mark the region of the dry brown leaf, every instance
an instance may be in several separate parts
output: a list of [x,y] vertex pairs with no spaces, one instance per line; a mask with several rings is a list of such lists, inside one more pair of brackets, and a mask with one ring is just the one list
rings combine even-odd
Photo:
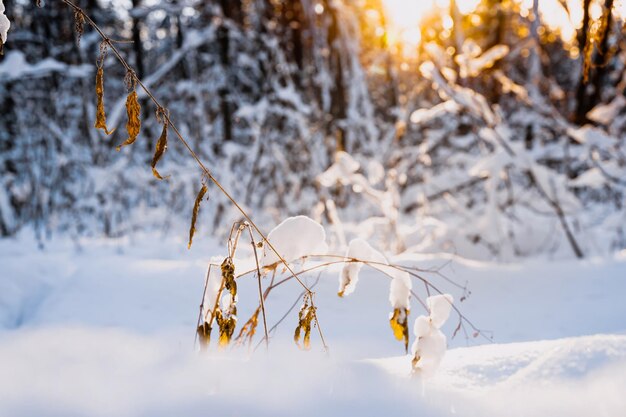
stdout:
[[194,233],[195,235],[195,226],[199,210],[200,204],[203,198],[207,191],[207,186],[203,184],[202,188],[197,195],[194,205],[192,215],[191,225],[190,227],[189,236],[188,249],[190,249],[192,244]]
[[163,178],[156,169],[156,165],[161,158],[167,148],[167,136],[168,124],[167,119],[164,123],[162,132],[157,142],[155,152],[151,164],[153,176],[160,180],[166,179],[170,176]]
[[[297,345],[302,348],[306,350],[310,349],[310,339],[312,324],[315,318],[315,311],[316,309],[313,305],[309,306],[307,298],[305,302],[299,312],[299,321],[298,325],[295,330],[294,335],[294,340]],[[304,345],[300,346],[300,338],[302,332],[304,332],[303,339],[303,344]]]
[[115,129],[109,131],[106,125],[106,116],[104,108],[104,99],[103,68],[99,67],[97,71],[96,78],[96,91],[97,101],[96,120],[94,126],[97,129],[101,129],[108,135],[112,134]]
[[236,315],[231,315],[227,316],[223,315],[220,309],[217,309],[215,315],[216,321],[219,327],[219,346],[224,347],[228,345],[231,339],[235,329],[237,320]]
[[198,334],[201,346],[208,346],[210,342],[210,339],[212,328],[210,324],[206,322],[197,327],[197,334]]
[[262,308],[258,307],[252,316],[248,320],[244,325],[240,331],[236,339],[238,344],[244,343],[247,341],[249,344],[252,340],[252,339],[256,333],[256,329],[258,325],[258,316]]
[[134,143],[140,131],[141,125],[140,117],[141,109],[138,100],[138,96],[136,90],[133,90],[128,96],[126,102],[126,107],[128,119],[126,127],[129,136],[124,143],[117,147],[117,152],[124,146],[130,145]]

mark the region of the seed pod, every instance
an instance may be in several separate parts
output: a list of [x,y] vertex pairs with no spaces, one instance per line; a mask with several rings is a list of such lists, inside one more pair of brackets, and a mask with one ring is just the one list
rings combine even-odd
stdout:
[[396,339],[400,341],[404,340],[405,349],[408,353],[409,332],[408,327],[408,320],[409,310],[404,308],[395,308],[393,313],[390,319],[390,324]]
[[109,131],[106,125],[106,116],[104,108],[104,100],[103,95],[104,95],[103,72],[103,68],[99,67],[97,71],[96,78],[96,91],[97,101],[96,120],[94,126],[97,129],[101,129],[108,135],[114,132],[115,129]]
[[133,90],[127,97],[126,103],[126,107],[128,119],[126,127],[129,136],[124,143],[116,147],[116,150],[119,151],[124,146],[130,145],[134,143],[140,131],[141,124],[140,117],[141,109],[139,104],[136,90]]
[[152,161],[151,165],[153,174],[156,179],[162,180],[166,178],[162,177],[156,169],[156,165],[164,153],[167,148],[167,137],[168,121],[165,119],[162,132],[157,142],[155,152]]
[[202,187],[197,196],[194,205],[192,215],[191,225],[190,227],[189,236],[188,249],[190,249],[192,244],[193,237],[195,233],[195,226],[200,205],[201,202],[208,189],[204,183]]
[[76,9],[74,13],[75,25],[75,30],[77,37],[77,45],[80,45],[80,41],[84,31],[84,25],[85,19],[83,14],[77,10]]

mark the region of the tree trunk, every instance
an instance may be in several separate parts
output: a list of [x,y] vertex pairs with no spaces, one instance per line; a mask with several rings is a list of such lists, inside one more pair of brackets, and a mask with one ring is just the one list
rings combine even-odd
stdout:
[[[581,71],[576,94],[576,109],[574,115],[574,122],[578,124],[583,124],[586,120],[585,102],[586,100],[586,85],[583,72]],[[590,18],[589,11],[591,0],[583,0],[583,6],[584,10],[582,27],[578,39],[579,48],[582,59],[584,62],[584,51],[588,38],[588,34],[590,23]]]
[[[141,31],[140,22],[139,18],[133,17],[132,20],[132,28],[133,46],[133,50],[135,58],[135,68],[137,72],[137,76],[141,79],[145,74],[143,56],[143,48],[141,38]],[[137,9],[141,5],[141,0],[132,0],[133,9]]]
[[593,87],[593,91],[591,97],[587,100],[585,108],[585,113],[591,110],[601,100],[601,89],[607,74],[609,66],[607,60],[609,52],[608,39],[611,31],[612,21],[612,9],[614,0],[605,0],[604,9],[607,14],[606,28],[602,35],[600,43],[594,57],[592,70],[594,71],[591,83]]

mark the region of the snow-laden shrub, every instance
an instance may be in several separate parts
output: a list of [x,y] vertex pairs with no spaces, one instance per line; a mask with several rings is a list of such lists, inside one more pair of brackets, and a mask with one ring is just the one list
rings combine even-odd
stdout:
[[[429,280],[418,274],[418,268],[390,263],[384,255],[362,239],[354,239],[349,244],[345,256],[329,253],[324,229],[320,224],[305,216],[299,216],[285,219],[269,233],[266,240],[254,232],[248,223],[236,224],[228,243],[228,255],[224,257],[213,257],[208,268],[197,328],[201,350],[209,347],[214,327],[219,335],[219,344],[223,349],[233,341],[236,345],[269,342],[273,330],[287,315],[269,330],[265,310],[271,308],[266,299],[276,286],[291,280],[293,285],[301,284],[303,291],[294,306],[301,300],[293,341],[306,350],[311,347],[311,336],[317,328],[323,347],[327,347],[322,330],[324,325],[319,322],[314,294],[301,278],[303,274],[325,269],[332,265],[341,265],[338,295],[342,297],[352,294],[356,288],[361,270],[365,266],[374,269],[380,277],[390,278],[389,300],[391,308],[389,320],[394,337],[403,343],[407,353],[410,340],[409,318],[414,300],[422,304],[428,316],[418,316],[413,327],[414,342],[411,351],[413,371],[424,376],[431,376],[436,370],[446,349],[446,339],[440,329],[450,315],[453,299],[449,294],[427,296],[425,304],[412,289],[412,279],[419,279],[428,292],[438,291]],[[236,281],[256,277],[258,284],[258,307],[234,336],[238,321],[237,310],[238,297]],[[236,256],[245,236],[250,236],[250,254],[242,259]],[[262,322],[263,332],[260,342],[254,339]],[[459,327],[469,324],[459,312]],[[263,287],[266,277],[271,277],[270,282]]]

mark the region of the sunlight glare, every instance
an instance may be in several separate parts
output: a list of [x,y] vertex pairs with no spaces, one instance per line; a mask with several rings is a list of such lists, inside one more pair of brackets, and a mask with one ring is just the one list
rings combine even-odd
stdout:
[[[450,7],[450,0],[383,0],[384,9],[389,25],[388,24],[389,39],[393,42],[401,42],[410,49],[416,47],[421,42],[421,36],[420,25],[423,19],[435,13],[441,13],[449,18],[444,23],[445,29],[449,30],[453,27],[452,19],[447,15]],[[479,0],[457,0],[456,4],[461,14],[468,14],[473,12],[481,1]]]

